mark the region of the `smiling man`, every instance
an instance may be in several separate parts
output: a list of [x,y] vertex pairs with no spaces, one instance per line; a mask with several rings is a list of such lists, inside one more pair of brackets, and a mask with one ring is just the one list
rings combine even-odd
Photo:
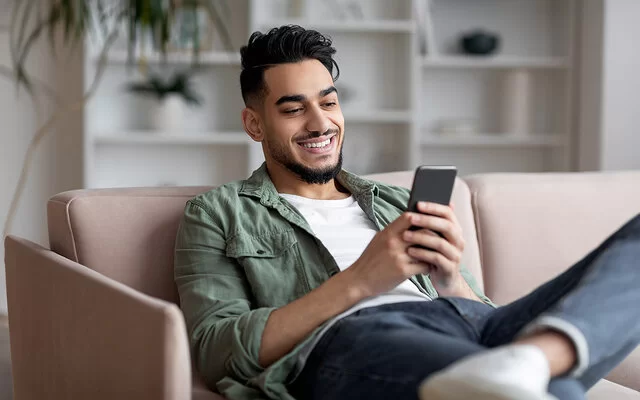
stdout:
[[636,304],[640,299],[637,261],[640,257],[640,217],[633,220],[580,262],[524,298],[498,309],[480,291],[469,272],[459,262],[465,245],[460,226],[451,207],[434,204],[418,204],[419,213],[406,212],[408,190],[366,180],[342,170],[342,149],[346,133],[337,90],[333,87],[339,73],[330,39],[315,31],[286,25],[265,34],[255,32],[242,50],[241,90],[246,106],[241,117],[247,134],[262,145],[266,162],[246,180],[226,184],[188,201],[176,240],[175,277],[187,325],[194,364],[209,386],[231,399],[396,399],[501,400],[585,399],[585,391],[623,359],[637,345],[640,334],[640,311],[626,310],[623,318],[615,318],[618,304]]

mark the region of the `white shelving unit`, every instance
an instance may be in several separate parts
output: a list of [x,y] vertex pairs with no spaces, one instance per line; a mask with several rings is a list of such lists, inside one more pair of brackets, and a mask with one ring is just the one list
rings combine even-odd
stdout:
[[[108,69],[96,95],[85,111],[85,187],[180,185],[215,185],[245,177],[263,161],[261,145],[251,141],[243,131],[239,113],[243,107],[239,85],[240,59],[238,51],[252,32],[286,24],[296,24],[330,34],[338,51],[336,57],[342,73],[337,84],[346,123],[345,168],[360,174],[410,169],[419,164],[456,164],[462,174],[501,171],[561,171],[570,169],[572,152],[571,131],[574,55],[575,0],[369,0],[351,1],[360,5],[361,16],[335,8],[336,1],[312,0],[226,0],[231,13],[228,19],[235,51],[224,51],[224,46],[214,41],[213,48],[198,57],[203,68],[195,82],[206,103],[187,112],[184,132],[171,135],[153,131],[149,117],[155,101],[125,92],[122,85],[141,76],[127,65],[127,52],[121,47],[110,52]],[[515,75],[529,83],[526,102],[530,128],[512,133],[504,123],[509,97],[504,85]],[[489,56],[462,55],[456,46],[462,34],[479,27],[499,33],[502,43],[497,54]],[[441,123],[457,119],[476,126],[472,134],[439,134]],[[166,60],[173,68],[183,68],[193,60],[189,53],[171,53]],[[87,56],[87,77],[94,76],[96,56]],[[150,66],[162,61],[156,54],[145,57]]]

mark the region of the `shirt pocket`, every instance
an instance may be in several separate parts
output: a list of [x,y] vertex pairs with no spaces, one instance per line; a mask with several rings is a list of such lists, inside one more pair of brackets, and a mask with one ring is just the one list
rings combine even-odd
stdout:
[[260,307],[279,307],[285,305],[306,294],[310,290],[306,272],[303,265],[298,241],[293,230],[256,235],[239,233],[227,241],[226,253],[228,257],[235,259],[244,271],[255,299],[255,306]]

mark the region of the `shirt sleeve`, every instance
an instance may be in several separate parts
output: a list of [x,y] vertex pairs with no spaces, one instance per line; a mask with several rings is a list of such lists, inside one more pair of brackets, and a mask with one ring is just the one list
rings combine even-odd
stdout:
[[188,202],[176,238],[174,265],[174,275],[188,332],[191,352],[197,369],[209,386],[213,386],[225,376],[230,376],[242,382],[246,381],[260,374],[263,370],[258,361],[261,340],[266,322],[274,308],[260,308],[252,309],[252,297],[249,285],[242,269],[235,259],[226,256],[226,244],[221,221],[206,210],[205,206],[192,200]]

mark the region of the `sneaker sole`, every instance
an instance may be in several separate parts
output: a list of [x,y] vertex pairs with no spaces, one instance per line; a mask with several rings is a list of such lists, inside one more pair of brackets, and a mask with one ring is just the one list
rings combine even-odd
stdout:
[[557,400],[554,396],[547,394],[539,395],[523,389],[519,387],[504,385],[497,385],[484,381],[464,380],[454,379],[444,376],[440,376],[433,378],[421,386],[419,392],[420,400],[528,400]]

